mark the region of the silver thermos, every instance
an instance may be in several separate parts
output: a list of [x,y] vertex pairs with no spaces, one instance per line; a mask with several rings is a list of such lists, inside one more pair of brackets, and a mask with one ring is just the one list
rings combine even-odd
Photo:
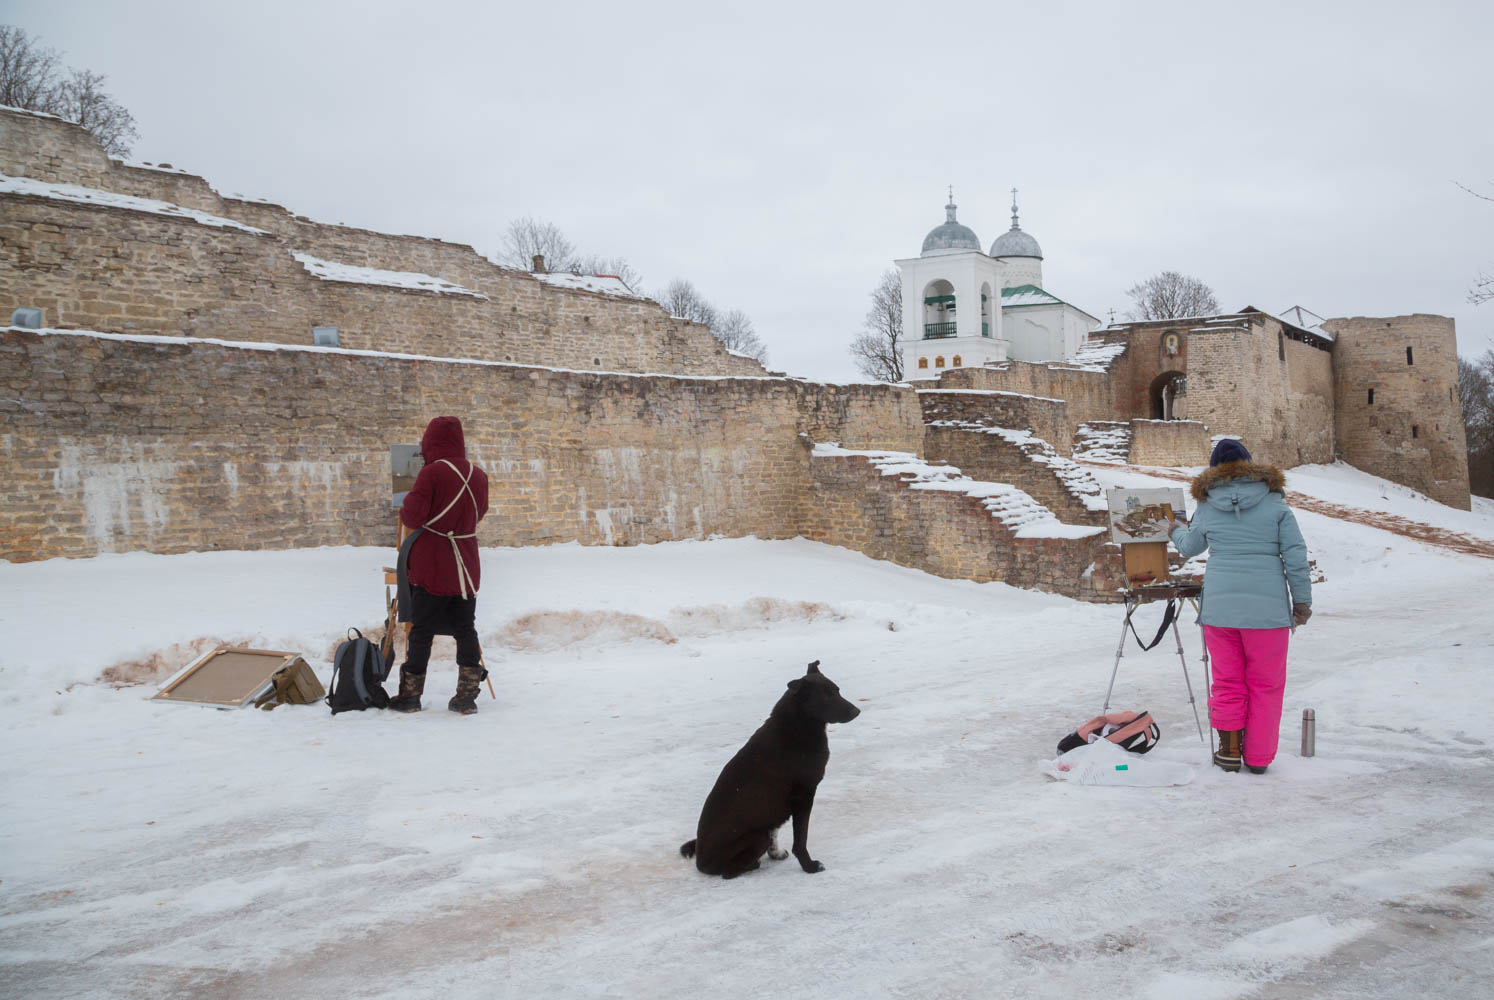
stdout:
[[1311,708],[1304,708],[1302,716],[1301,743],[1301,757],[1315,757],[1315,732],[1316,728],[1315,715],[1315,710]]

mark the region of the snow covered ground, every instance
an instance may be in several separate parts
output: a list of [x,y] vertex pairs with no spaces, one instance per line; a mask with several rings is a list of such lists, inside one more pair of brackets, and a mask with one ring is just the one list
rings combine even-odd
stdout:
[[[449,640],[439,641],[424,713],[328,715],[324,706],[226,712],[146,702],[156,682],[218,640],[303,651],[325,680],[329,653],[344,626],[378,624],[380,548],[124,557],[0,566],[0,797],[0,993],[9,996],[780,998],[1131,997],[1487,997],[1494,974],[1494,748],[1491,744],[1494,560],[1454,554],[1374,528],[1303,512],[1299,520],[1323,573],[1312,621],[1293,638],[1281,756],[1264,777],[1207,768],[1175,654],[1127,647],[1114,703],[1153,711],[1163,730],[1160,758],[1197,765],[1193,783],[1173,788],[1097,788],[1050,780],[1038,769],[1061,735],[1100,710],[1120,625],[1120,610],[1007,587],[943,580],[817,543],[744,539],[638,547],[487,550],[478,621],[499,696],[467,719],[443,711],[456,677]],[[677,854],[718,771],[812,658],[864,712],[831,731],[832,757],[811,824],[810,847],[827,871],[810,877],[790,859],[728,883],[700,875]],[[1457,515],[1338,466],[1289,472],[1290,488],[1494,538],[1494,510]],[[1306,705],[1318,711],[1318,757],[1297,757],[1297,720]],[[1183,636],[1198,685],[1198,635],[1189,614]],[[1106,484],[1145,482],[1133,472],[1097,470]],[[1161,613],[1142,609],[1141,632]]]

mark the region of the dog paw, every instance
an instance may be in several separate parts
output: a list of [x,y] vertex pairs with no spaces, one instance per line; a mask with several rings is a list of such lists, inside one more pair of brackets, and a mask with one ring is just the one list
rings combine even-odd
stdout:
[[816,860],[812,860],[806,863],[801,862],[801,867],[805,873],[813,874],[821,872],[825,870],[825,866],[820,862]]
[[779,849],[770,849],[767,856],[774,861],[781,861],[789,857],[790,851]]

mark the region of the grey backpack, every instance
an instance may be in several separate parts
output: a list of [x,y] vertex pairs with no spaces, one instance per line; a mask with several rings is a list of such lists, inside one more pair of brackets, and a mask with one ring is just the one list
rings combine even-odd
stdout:
[[382,685],[390,669],[379,646],[363,636],[357,628],[349,628],[349,638],[337,646],[333,660],[333,674],[326,699],[333,715],[343,711],[388,708],[389,698]]

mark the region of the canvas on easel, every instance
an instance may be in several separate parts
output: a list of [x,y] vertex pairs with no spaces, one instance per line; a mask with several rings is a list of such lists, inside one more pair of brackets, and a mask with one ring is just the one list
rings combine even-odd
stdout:
[[1107,491],[1107,500],[1112,539],[1121,545],[1124,569],[1128,587],[1153,586],[1169,581],[1170,571],[1167,550],[1169,525],[1171,516],[1183,516],[1186,511],[1185,495],[1181,488],[1114,488]]

